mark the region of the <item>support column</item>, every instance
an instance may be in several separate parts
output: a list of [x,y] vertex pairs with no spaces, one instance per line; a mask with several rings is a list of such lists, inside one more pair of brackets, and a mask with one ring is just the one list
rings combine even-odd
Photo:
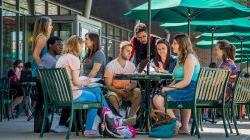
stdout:
[[[3,18],[2,9],[0,9],[0,78],[4,77],[3,76]],[[2,6],[2,0],[0,0],[0,6]]]
[[83,13],[84,17],[89,18],[90,16],[92,4],[92,0],[86,0],[85,5],[84,12]]

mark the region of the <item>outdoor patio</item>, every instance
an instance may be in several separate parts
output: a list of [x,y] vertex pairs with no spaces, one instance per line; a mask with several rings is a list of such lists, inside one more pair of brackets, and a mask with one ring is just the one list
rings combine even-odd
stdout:
[[[57,133],[49,132],[51,133],[46,133],[43,138],[39,138],[39,134],[37,133],[33,133],[33,119],[29,122],[27,122],[25,117],[23,116],[13,120],[7,121],[9,120],[4,119],[3,122],[0,122],[0,139],[5,140],[50,140],[65,139],[65,133]],[[236,134],[230,134],[230,138],[226,138],[224,133],[224,129],[221,121],[220,121],[215,125],[211,125],[211,123],[207,122],[204,125],[204,130],[201,134],[203,140],[213,140],[217,139],[236,140],[250,140],[250,121],[246,120],[241,120],[243,121],[238,121],[239,127],[240,136],[236,136]],[[197,139],[197,136],[181,136],[181,135],[175,138],[169,138],[172,140],[188,140]],[[135,139],[154,139],[156,138],[150,138],[146,135],[137,135]],[[77,137],[73,131],[72,133],[72,140],[74,140],[83,139],[83,136],[81,135]],[[56,115],[52,127],[58,123],[59,117],[60,116]],[[84,138],[85,139],[101,139],[99,138]],[[104,138],[107,139],[112,139],[110,138]],[[234,129],[233,130],[235,133]]]

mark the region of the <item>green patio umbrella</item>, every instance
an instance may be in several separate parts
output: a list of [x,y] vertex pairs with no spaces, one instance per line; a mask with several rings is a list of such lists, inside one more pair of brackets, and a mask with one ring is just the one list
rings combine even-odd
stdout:
[[[241,52],[242,55],[243,53],[243,41],[249,41],[250,39],[250,33],[249,33],[233,32],[231,33],[215,33],[213,36],[214,39],[223,40],[223,39],[227,40],[231,42],[240,42]],[[211,34],[207,33],[202,34],[201,35],[197,37],[195,37],[201,40],[209,40],[209,37],[211,40]]]
[[[234,42],[242,40],[242,41],[246,41],[250,40],[250,31],[246,33],[242,32],[236,32],[220,33],[214,33],[214,39],[219,40],[223,40],[223,39],[227,40],[231,42]],[[212,33],[204,33],[196,37],[197,39],[202,40],[210,40],[212,35],[210,34]]]
[[[243,53],[244,50],[248,50],[249,49],[250,51],[250,41],[244,41],[246,42],[240,41],[236,42],[232,42],[230,43],[236,46],[236,52],[238,51],[239,53],[239,50],[242,55]],[[202,40],[204,41],[198,41],[200,42],[196,43],[196,47],[202,48],[205,49],[210,49],[211,47],[211,41],[206,41]],[[215,45],[218,41],[219,40],[216,40],[212,43],[215,43],[212,45]],[[240,59],[243,60],[243,58]],[[240,56],[242,57],[244,56]]]
[[[212,49],[214,38],[214,33],[221,32],[231,32],[235,31],[244,32],[250,32],[250,20],[249,20],[246,18],[238,18],[229,20],[213,21],[192,21],[191,24],[191,31],[202,32],[210,32],[211,34],[211,56],[212,54]],[[184,32],[188,25],[187,21],[182,23],[165,23],[160,26],[163,27],[171,31],[173,31]],[[211,58],[211,63],[212,61],[212,56]]]
[[[231,0],[152,0],[152,5],[151,10],[152,14],[151,19],[155,21],[166,22],[187,22],[188,27],[186,31],[188,30],[188,34],[190,34],[190,21],[198,21],[196,20],[205,21],[210,21],[230,19],[243,17],[250,16],[250,9]],[[145,20],[143,21],[148,20],[148,3],[145,3],[131,10],[125,14],[127,16],[134,19]]]

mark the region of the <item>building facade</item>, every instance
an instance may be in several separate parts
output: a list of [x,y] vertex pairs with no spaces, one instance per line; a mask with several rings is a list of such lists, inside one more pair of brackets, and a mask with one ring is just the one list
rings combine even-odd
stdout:
[[[44,15],[62,17],[62,18],[61,22],[53,23],[53,32],[51,36],[60,36],[63,40],[72,35],[72,30],[69,23],[67,23],[67,19],[63,18],[69,16],[74,16],[78,15],[83,16],[83,12],[54,1],[48,0],[0,0],[0,50],[0,77],[7,77],[7,72],[12,66],[13,62],[17,59],[23,60],[23,62],[31,61],[32,57],[32,53],[30,45],[31,41],[30,39],[32,34],[33,27],[35,16]],[[97,22],[101,24],[101,30],[100,34],[101,38],[101,43],[104,48],[107,56],[111,59],[117,56],[118,52],[118,46],[121,40],[129,40],[132,32],[131,30],[114,24],[96,17],[90,15],[90,19]]]

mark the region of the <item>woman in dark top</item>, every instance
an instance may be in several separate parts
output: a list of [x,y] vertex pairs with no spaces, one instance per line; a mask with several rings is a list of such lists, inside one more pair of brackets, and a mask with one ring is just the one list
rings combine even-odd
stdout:
[[152,66],[153,66],[157,72],[161,72],[162,73],[167,72],[172,73],[176,65],[177,60],[172,54],[171,56],[170,47],[169,43],[164,43],[166,42],[162,39],[158,39],[156,43],[156,57],[152,59],[151,67]]
[[[21,60],[16,60],[13,65],[13,70],[12,68],[9,72],[8,70],[8,77],[10,81],[10,86],[11,88],[16,90],[17,94],[14,97],[14,99],[10,106],[9,105],[8,112],[8,118],[10,117],[11,113],[11,112],[15,107],[21,103],[22,103],[24,96],[22,88],[20,84],[21,72],[23,69],[23,64]],[[25,104],[25,112],[27,117],[27,121],[31,120],[32,118],[32,113],[29,108],[28,104]]]

